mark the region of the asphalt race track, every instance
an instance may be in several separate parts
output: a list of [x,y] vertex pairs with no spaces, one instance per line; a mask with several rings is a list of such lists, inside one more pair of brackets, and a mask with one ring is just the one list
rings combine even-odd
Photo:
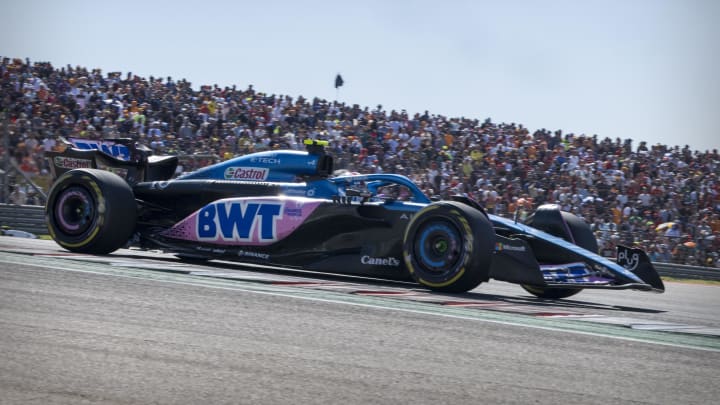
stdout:
[[247,267],[226,263],[190,264],[156,252],[122,250],[104,257],[69,254],[50,241],[0,237],[0,404],[361,404],[519,404],[709,404],[720,398],[720,286],[669,282],[665,294],[602,290],[586,291],[567,300],[551,301],[534,298],[513,284],[488,282],[470,293],[459,295],[434,294],[411,285]]

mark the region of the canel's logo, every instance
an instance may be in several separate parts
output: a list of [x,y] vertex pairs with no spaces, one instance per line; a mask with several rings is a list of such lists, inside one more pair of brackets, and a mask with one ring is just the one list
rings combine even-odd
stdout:
[[245,201],[241,202],[235,202],[220,202],[207,205],[198,212],[197,219],[197,236],[199,240],[208,241],[214,241],[218,240],[244,242],[271,242],[277,240],[277,231],[276,226],[277,220],[282,218],[284,204],[266,202],[262,203]]
[[398,258],[392,257],[379,258],[373,257],[367,255],[361,256],[361,263],[365,265],[386,266],[397,267],[401,264]]

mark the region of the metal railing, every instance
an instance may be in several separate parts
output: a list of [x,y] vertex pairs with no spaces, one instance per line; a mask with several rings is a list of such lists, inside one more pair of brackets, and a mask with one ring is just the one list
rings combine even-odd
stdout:
[[720,268],[716,268],[695,266],[691,266],[676,264],[655,262],[653,265],[661,276],[683,279],[690,279],[714,281],[720,281]]

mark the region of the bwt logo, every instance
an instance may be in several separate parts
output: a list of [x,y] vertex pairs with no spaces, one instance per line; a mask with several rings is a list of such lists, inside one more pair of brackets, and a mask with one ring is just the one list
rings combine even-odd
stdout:
[[127,146],[118,144],[114,144],[102,143],[94,141],[87,140],[71,139],[72,142],[76,148],[86,150],[90,150],[95,149],[124,160],[130,160],[130,152]]
[[213,241],[220,239],[227,241],[250,242],[271,242],[277,240],[277,231],[276,226],[277,220],[282,218],[283,204],[250,202],[242,202],[216,203],[205,206],[197,214],[197,239]]

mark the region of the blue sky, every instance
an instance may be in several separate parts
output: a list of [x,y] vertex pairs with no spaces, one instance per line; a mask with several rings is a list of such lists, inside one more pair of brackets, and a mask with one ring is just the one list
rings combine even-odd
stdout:
[[[195,88],[203,84],[252,86],[267,93],[341,100],[347,103],[437,114],[523,124],[531,130],[542,128],[604,137],[643,140],[651,144],[689,145],[694,149],[720,148],[720,0],[668,0],[408,1],[221,1],[79,1],[0,0],[0,55],[52,62],[57,67],[68,64],[121,72],[189,79]],[[333,86],[335,74],[341,73],[346,83],[337,93]]]

